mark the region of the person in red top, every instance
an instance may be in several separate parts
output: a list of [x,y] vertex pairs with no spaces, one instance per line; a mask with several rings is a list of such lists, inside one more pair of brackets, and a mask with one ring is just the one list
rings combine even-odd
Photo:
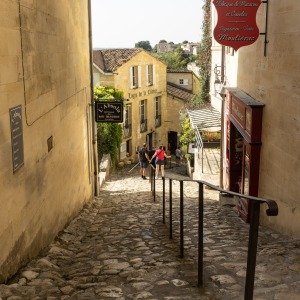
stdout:
[[150,161],[150,163],[156,157],[157,157],[156,162],[156,175],[155,179],[158,179],[159,167],[161,170],[162,177],[164,177],[164,167],[165,163],[164,158],[171,158],[171,156],[168,156],[163,149],[163,146],[161,145],[158,150],[157,149],[155,153],[152,157]]

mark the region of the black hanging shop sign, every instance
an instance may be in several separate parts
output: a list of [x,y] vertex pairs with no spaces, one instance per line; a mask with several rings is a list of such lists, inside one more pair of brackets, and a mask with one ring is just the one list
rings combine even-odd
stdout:
[[96,101],[95,104],[95,116],[96,122],[111,123],[122,123],[123,121],[123,102],[119,102],[111,101],[112,102],[104,101]]

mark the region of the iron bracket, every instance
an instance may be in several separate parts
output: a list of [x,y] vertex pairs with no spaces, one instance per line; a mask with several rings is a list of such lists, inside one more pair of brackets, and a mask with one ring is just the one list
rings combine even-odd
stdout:
[[269,40],[267,39],[268,27],[268,8],[269,0],[265,0],[261,2],[266,4],[266,10],[265,27],[265,32],[260,33],[260,35],[264,35],[265,39],[264,37],[264,56],[266,56],[267,52],[266,53],[267,47],[268,42],[269,44]]

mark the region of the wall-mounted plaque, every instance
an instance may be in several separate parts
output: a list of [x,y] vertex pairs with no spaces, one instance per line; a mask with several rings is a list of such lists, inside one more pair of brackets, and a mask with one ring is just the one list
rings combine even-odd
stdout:
[[123,121],[123,102],[118,102],[110,101],[112,102],[104,101],[96,101],[95,104],[95,114],[96,122],[118,123],[122,123]]
[[19,106],[9,109],[10,117],[11,134],[12,156],[13,168],[13,172],[16,172],[23,164],[24,166],[24,154],[23,139],[22,118],[22,108],[20,104]]

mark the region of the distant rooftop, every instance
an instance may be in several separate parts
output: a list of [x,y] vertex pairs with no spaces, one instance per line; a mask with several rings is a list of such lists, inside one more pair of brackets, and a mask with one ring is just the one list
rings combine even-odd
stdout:
[[125,63],[138,53],[142,51],[144,49],[138,48],[122,48],[118,49],[106,49],[94,50],[93,53],[93,60],[96,65],[102,70],[105,72],[109,73],[114,71],[119,67]]
[[167,69],[167,73],[192,73],[192,71],[190,70],[185,69],[179,70]]
[[189,91],[183,88],[181,88],[177,86],[176,85],[169,82],[167,82],[167,94],[175,97],[182,100],[186,101],[190,101],[196,96]]

